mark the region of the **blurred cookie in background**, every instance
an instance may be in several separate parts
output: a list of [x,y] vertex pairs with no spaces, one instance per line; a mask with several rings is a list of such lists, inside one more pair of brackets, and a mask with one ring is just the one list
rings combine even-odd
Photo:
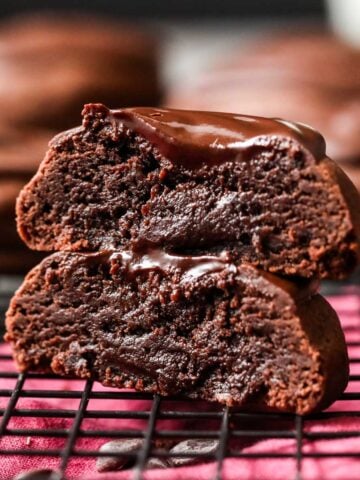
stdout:
[[41,15],[39,14],[12,19],[0,24],[0,107],[3,114],[3,119],[21,127],[30,125],[57,129],[71,127],[77,124],[82,105],[93,101],[106,103],[113,107],[132,105],[155,105],[159,102],[160,90],[158,75],[158,51],[156,39],[153,35],[130,25],[98,19],[94,17],[66,14]]
[[16,179],[28,181],[36,171],[40,162],[43,158],[47,149],[48,143],[54,134],[54,130],[25,128],[21,129],[12,128],[8,125],[0,122],[0,182],[9,179]]
[[159,70],[158,65],[159,55],[157,41],[153,34],[130,25],[78,14],[57,14],[28,15],[5,20],[0,23],[0,108],[2,113],[0,123],[0,228],[2,233],[0,241],[0,274],[23,273],[38,262],[42,255],[29,251],[18,237],[15,226],[15,203],[18,192],[36,171],[46,152],[48,141],[59,131],[78,125],[83,104],[91,101],[104,102],[114,107],[130,105],[155,105],[159,102],[161,89],[158,76]]
[[321,132],[327,140],[327,150],[330,156],[340,163],[360,189],[360,50],[349,46],[328,32],[302,31],[295,31],[291,34],[275,34],[265,37],[241,51],[230,54],[226,60],[222,60],[187,85],[174,85],[167,98],[166,105],[171,107],[232,112],[271,117],[281,117],[308,124]]

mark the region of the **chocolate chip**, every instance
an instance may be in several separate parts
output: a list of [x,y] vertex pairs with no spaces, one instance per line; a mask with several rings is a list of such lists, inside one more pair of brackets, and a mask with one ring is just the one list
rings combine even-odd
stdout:
[[160,469],[169,468],[170,466],[166,459],[164,458],[165,459],[155,457],[151,457],[146,464],[146,469]]
[[33,470],[26,472],[21,473],[14,478],[14,480],[60,480],[62,479],[62,475],[60,473],[50,469],[39,469],[37,470]]
[[[191,440],[186,440],[179,443],[170,449],[170,454],[172,453],[181,454],[205,454],[214,455],[218,447],[218,440],[189,439]],[[188,465],[209,460],[205,457],[169,457],[169,464],[176,467],[179,466]]]
[[122,440],[117,440],[108,442],[102,445],[99,450],[101,452],[116,452],[119,456],[107,456],[97,458],[96,467],[98,472],[104,472],[120,470],[127,465],[131,464],[135,460],[126,456],[121,457],[120,454],[124,454],[135,453],[142,447],[143,443],[143,439],[124,439]]

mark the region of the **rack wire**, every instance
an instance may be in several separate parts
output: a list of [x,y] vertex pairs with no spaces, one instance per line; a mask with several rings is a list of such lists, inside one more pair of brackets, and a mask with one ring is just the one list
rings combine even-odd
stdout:
[[[94,457],[127,457],[132,464],[132,480],[142,480],[149,458],[194,458],[193,462],[207,462],[213,466],[208,480],[222,479],[224,464],[227,458],[247,459],[253,461],[264,459],[287,459],[293,462],[294,479],[301,480],[304,462],[308,459],[349,458],[360,460],[360,449],[344,448],[337,452],[323,448],[319,451],[306,448],[311,442],[360,437],[360,386],[360,358],[350,355],[351,371],[356,370],[350,377],[350,390],[346,391],[330,410],[305,417],[287,414],[253,413],[239,411],[177,397],[164,398],[154,395],[126,390],[105,389],[90,379],[86,381],[71,379],[66,380],[67,389],[57,388],[57,381],[63,385],[64,380],[54,375],[45,375],[32,372],[19,374],[15,371],[9,353],[0,354],[0,397],[3,401],[3,406],[0,410],[0,439],[15,437],[22,440],[20,448],[10,448],[8,443],[0,443],[0,462],[2,456],[17,458],[23,456],[51,458],[56,462],[61,478],[66,478],[72,461],[77,458],[92,460],[95,468]],[[210,453],[188,452],[175,454],[162,447],[187,439],[217,439],[217,448]],[[94,439],[101,445],[105,440],[142,438],[141,448],[137,451],[124,454],[114,451],[102,452],[85,442]],[[284,451],[254,451],[245,447],[265,439],[291,440],[292,449]],[[358,419],[354,424],[358,427],[344,430],[327,428],[314,430],[307,428],[310,423],[316,421],[320,424],[344,417]],[[27,419],[61,420],[61,426],[39,428],[32,424],[19,426],[19,421]],[[46,449],[34,447],[28,439],[57,439],[58,447]],[[44,407],[32,402],[28,407],[25,401],[48,402],[54,401],[74,402],[74,408]],[[350,352],[360,346],[360,339],[348,343]],[[128,421],[137,421],[140,428],[128,428]],[[360,286],[352,286],[353,291],[360,296]],[[111,400],[110,410],[105,404]]]

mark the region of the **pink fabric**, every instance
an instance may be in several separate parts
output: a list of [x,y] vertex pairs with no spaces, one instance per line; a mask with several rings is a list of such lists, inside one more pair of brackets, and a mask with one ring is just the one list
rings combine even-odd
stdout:
[[[296,466],[296,459],[239,459],[229,458],[224,461],[223,480],[287,480],[295,478]],[[337,458],[327,459],[304,458],[302,465],[303,480],[336,480],[340,479],[357,480],[360,476],[360,461],[355,458]],[[304,432],[331,432],[356,431],[360,434],[360,416],[351,416],[345,412],[360,410],[360,401],[348,400],[335,403],[328,411],[343,411],[343,417],[317,421],[305,420]],[[340,315],[348,342],[360,342],[360,296],[352,292],[341,297],[334,297],[329,300]],[[97,473],[95,466],[96,458],[72,457],[66,473],[69,480],[123,480],[132,478],[130,471],[103,473]],[[0,460],[0,480],[7,480],[22,471],[35,468],[59,468],[59,460],[53,457],[3,456]],[[149,470],[144,477],[149,480],[210,480],[215,474],[215,462],[168,470]],[[4,436],[0,440],[0,449],[16,449],[23,448],[47,450],[64,448],[65,438],[48,438],[38,437],[34,434],[29,437]],[[360,452],[360,437],[353,436],[345,439],[332,439],[304,440],[303,452],[310,453],[332,452],[337,453],[353,451]],[[293,439],[255,439],[252,443],[237,443],[236,447],[246,453],[295,453],[297,442]],[[12,417],[7,428],[45,429],[70,429],[73,419],[35,418]],[[35,409],[63,409],[76,410],[79,405],[79,399],[40,399],[22,398],[18,401],[17,408]],[[86,419],[82,423],[82,430],[121,429],[137,429],[146,427],[146,420]],[[91,399],[87,410],[148,410],[151,402],[134,400],[99,400]],[[64,380],[44,380],[30,379],[25,382],[24,389],[82,390],[84,383],[80,381]],[[163,420],[157,423],[157,428],[214,429],[219,427],[210,422],[198,424]],[[97,449],[111,438],[80,438],[76,444],[76,449]],[[0,380],[0,389],[12,389],[15,384],[15,379]],[[0,371],[15,370],[12,362],[0,360]],[[360,346],[349,346],[349,353],[351,358],[360,358]],[[346,392],[359,392],[359,381],[351,381]],[[351,374],[360,376],[360,363],[351,363]],[[289,428],[289,424],[285,421],[270,425],[271,429]],[[0,397],[0,408],[5,408],[9,399],[5,397]],[[0,345],[0,354],[9,352],[8,345]],[[96,384],[93,390],[98,391],[110,390]],[[260,429],[266,429],[264,424],[251,426]],[[248,426],[236,425],[236,428],[251,428]],[[188,403],[185,408],[192,408]],[[168,408],[175,407],[169,403]]]

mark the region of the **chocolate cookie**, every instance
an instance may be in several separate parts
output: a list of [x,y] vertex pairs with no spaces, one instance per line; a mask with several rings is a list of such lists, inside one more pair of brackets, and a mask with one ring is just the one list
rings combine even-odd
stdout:
[[85,106],[83,126],[56,136],[37,174],[22,192],[17,203],[18,231],[30,248],[47,251],[59,250],[92,251],[124,248],[134,250],[148,246],[163,248],[168,252],[203,254],[226,251],[235,259],[241,259],[268,271],[305,277],[317,275],[328,278],[343,278],[356,267],[359,250],[359,196],[351,182],[326,155],[323,137],[309,127],[280,120],[226,114],[143,108],[126,109],[111,111],[102,105],[92,104]]
[[64,15],[39,14],[20,17],[3,23],[0,27],[0,105],[3,121],[17,127],[36,127],[61,129],[72,127],[78,123],[79,113],[84,103],[90,101],[101,101],[113,106],[138,104],[143,105],[153,105],[159,101],[159,87],[157,59],[157,44],[153,35],[130,25],[83,15],[68,14]]
[[297,285],[260,271],[249,265],[234,265],[227,257],[202,256],[198,257],[169,255],[161,251],[151,250],[137,255],[126,252],[87,254],[63,252],[53,254],[31,271],[11,302],[6,321],[7,329],[6,340],[12,343],[15,360],[19,369],[47,371],[84,378],[92,377],[106,386],[135,388],[142,391],[156,392],[162,395],[180,395],[254,409],[266,409],[303,414],[325,408],[341,394],[347,384],[348,368],[345,342],[336,313],[322,297],[314,292],[314,284]]

